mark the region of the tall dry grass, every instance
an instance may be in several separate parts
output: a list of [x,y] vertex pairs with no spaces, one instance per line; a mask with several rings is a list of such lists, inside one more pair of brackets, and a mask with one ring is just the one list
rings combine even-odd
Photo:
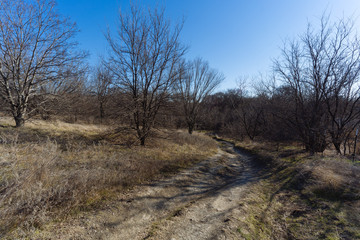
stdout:
[[306,161],[299,169],[302,174],[309,173],[308,185],[307,190],[321,197],[333,200],[360,200],[360,167],[355,165],[347,160],[339,157],[335,158],[318,158]]
[[268,142],[246,142],[237,144],[261,159],[260,163],[266,163],[264,178],[254,185],[253,190],[242,201],[243,209],[238,231],[243,238],[248,239],[360,239],[360,183],[359,179],[360,167],[352,162],[349,158],[335,154],[331,150],[321,154],[311,155],[305,152],[299,144],[289,144],[283,143],[279,146]]
[[[191,136],[184,132],[167,130],[156,132],[151,138],[148,146],[143,147],[132,144],[130,148],[126,143],[132,138],[131,131],[123,131],[116,134],[109,134],[108,129],[104,129],[104,135],[93,135],[94,130],[101,132],[95,127],[83,127],[80,131],[77,126],[65,131],[57,129],[58,138],[41,138],[37,141],[25,141],[28,136],[31,140],[41,129],[41,134],[47,131],[51,137],[52,129],[45,123],[41,123],[45,126],[36,129],[26,128],[18,130],[10,127],[3,127],[0,131],[1,144],[0,145],[0,238],[16,232],[27,231],[39,228],[46,222],[85,210],[99,207],[105,201],[124,189],[175,171],[207,157],[215,153],[217,146],[213,140],[203,135],[195,134]],[[60,139],[61,145],[56,141]]]

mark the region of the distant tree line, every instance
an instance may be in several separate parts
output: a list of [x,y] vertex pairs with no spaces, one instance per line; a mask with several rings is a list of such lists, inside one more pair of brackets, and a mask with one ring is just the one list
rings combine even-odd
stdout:
[[206,115],[204,123],[208,129],[213,129],[241,139],[246,137],[252,140],[256,138],[274,141],[301,141],[309,153],[322,152],[331,145],[340,154],[350,153],[354,131],[360,124],[360,87],[359,83],[360,75],[360,43],[354,31],[353,23],[349,20],[342,19],[334,23],[330,21],[327,15],[321,19],[319,28],[309,25],[307,31],[297,39],[286,44],[282,51],[281,57],[274,61],[274,74],[270,80],[263,83],[262,88],[257,88],[256,94],[246,95],[246,89],[242,87],[223,93],[218,93],[209,97],[206,101],[205,115],[210,112],[213,117]]
[[239,139],[266,140],[276,143],[283,141],[301,141],[308,152],[322,152],[331,145],[340,155],[350,153],[353,134],[360,121],[359,88],[360,64],[360,44],[351,21],[342,19],[331,23],[329,16],[323,16],[319,26],[309,25],[306,31],[296,39],[286,43],[279,58],[274,61],[273,75],[267,80],[256,79],[258,86],[252,90],[246,86],[244,80],[228,91],[213,93],[225,77],[202,59],[187,60],[186,55],[188,48],[181,43],[180,38],[183,23],[173,25],[166,17],[163,9],[145,10],[137,5],[132,5],[129,12],[120,11],[116,32],[107,31],[105,37],[109,45],[107,57],[101,58],[97,66],[89,67],[86,61],[87,53],[79,49],[74,37],[78,31],[75,24],[57,13],[55,0],[21,0],[17,1],[3,0],[0,7],[0,112],[13,116],[17,128],[23,126],[28,118],[36,116],[43,119],[60,118],[69,122],[86,121],[94,123],[114,125],[128,125],[135,130],[140,144],[144,145],[153,128],[159,127],[176,128],[186,128],[190,134],[197,129],[207,130]]

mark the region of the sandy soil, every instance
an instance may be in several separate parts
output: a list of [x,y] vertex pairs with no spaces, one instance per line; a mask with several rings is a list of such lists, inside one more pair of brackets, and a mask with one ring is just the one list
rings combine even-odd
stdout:
[[237,239],[241,238],[237,230],[237,222],[241,214],[241,199],[249,190],[251,185],[256,179],[256,167],[251,166],[251,160],[249,156],[233,148],[232,144],[220,141],[218,154],[212,158],[204,161],[189,169],[185,170],[174,176],[151,184],[139,186],[124,194],[103,209],[82,214],[77,218],[61,224],[54,229],[49,230],[53,239]]

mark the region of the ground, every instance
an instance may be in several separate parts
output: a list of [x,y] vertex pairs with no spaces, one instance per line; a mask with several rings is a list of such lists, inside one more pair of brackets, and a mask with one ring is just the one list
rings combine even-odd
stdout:
[[146,147],[134,145],[131,130],[124,128],[115,130],[97,126],[41,122],[30,123],[27,128],[15,129],[5,123],[0,124],[0,238],[11,239],[254,239],[360,239],[360,165],[331,152],[317,155],[308,155],[298,143],[279,143],[246,141],[236,142],[221,140],[216,141],[200,132],[192,135],[176,130],[163,130],[155,132]]
[[225,142],[221,142],[218,154],[198,164],[171,177],[152,183],[138,186],[118,196],[117,200],[100,210],[83,213],[76,217],[58,225],[50,225],[45,228],[38,237],[49,236],[53,239],[237,239],[241,237],[237,230],[239,215],[239,204],[256,178],[255,169],[250,160],[250,156],[234,148],[232,144]]

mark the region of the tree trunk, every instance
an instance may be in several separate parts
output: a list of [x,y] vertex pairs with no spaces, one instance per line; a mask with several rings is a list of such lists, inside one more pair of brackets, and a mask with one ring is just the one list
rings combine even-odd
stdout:
[[102,125],[102,121],[104,117],[104,113],[103,102],[100,102],[100,110],[99,108],[100,112],[100,122]]
[[16,124],[16,128],[24,126],[25,122],[25,120],[22,114],[18,114],[17,116],[14,116],[14,119]]
[[188,133],[191,134],[192,134],[194,129],[195,123],[191,122],[188,122]]
[[[338,154],[341,154],[341,143],[337,141],[333,141],[333,144]],[[344,154],[345,156],[345,151]]]
[[145,137],[141,137],[140,140],[140,144],[141,146],[145,146]]
[[327,144],[326,139],[326,137],[324,131],[316,130],[317,131],[309,129],[305,134],[305,137],[303,137],[303,141],[305,145],[307,151],[312,155],[316,153],[320,153],[324,152],[325,149]]

